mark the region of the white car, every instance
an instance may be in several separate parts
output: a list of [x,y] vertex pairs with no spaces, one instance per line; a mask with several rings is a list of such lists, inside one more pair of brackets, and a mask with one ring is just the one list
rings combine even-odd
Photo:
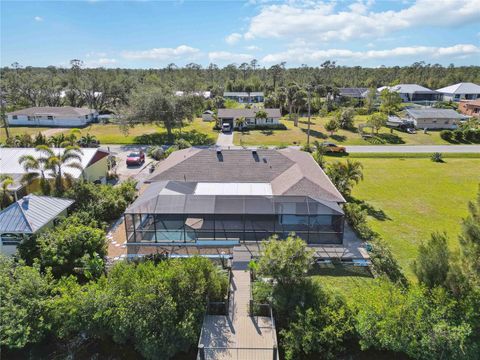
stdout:
[[223,123],[222,126],[222,132],[230,132],[231,130],[231,125],[228,123]]

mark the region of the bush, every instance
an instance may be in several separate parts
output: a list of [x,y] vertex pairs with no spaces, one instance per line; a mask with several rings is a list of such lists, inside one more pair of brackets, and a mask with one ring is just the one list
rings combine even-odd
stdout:
[[174,144],[179,150],[189,148],[192,146],[188,141],[182,138],[180,138],[176,140]]
[[443,162],[442,154],[437,152],[433,153],[431,157],[431,161],[436,162]]
[[440,133],[440,137],[444,140],[449,142],[452,141],[453,137],[453,132],[450,130],[442,130]]
[[462,131],[458,129],[453,131],[453,138],[458,142],[462,142],[464,138],[463,137],[463,131]]
[[[278,124],[264,125],[248,125],[243,128],[242,131],[257,130],[287,130],[287,126],[282,123]],[[236,128],[237,130],[239,129],[237,128]]]
[[312,153],[314,151],[314,147],[310,144],[310,145],[308,144],[304,144],[301,148],[302,151]]
[[147,152],[148,156],[152,157],[153,159],[158,161],[164,159],[165,157],[165,152],[162,147],[158,146],[153,146],[149,148]]
[[473,142],[478,142],[476,141],[480,140],[480,130],[471,129],[467,129],[463,131],[463,136],[466,141]]

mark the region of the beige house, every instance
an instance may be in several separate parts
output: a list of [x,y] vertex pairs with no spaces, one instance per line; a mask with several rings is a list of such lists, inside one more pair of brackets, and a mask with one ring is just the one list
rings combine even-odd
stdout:
[[44,196],[39,196],[30,194],[12,204],[0,212],[0,253],[7,255],[12,255],[16,253],[18,245],[22,239],[39,233],[55,225],[56,220],[67,215],[68,208],[73,204],[74,200]]
[[7,114],[7,121],[10,126],[33,126],[56,127],[82,127],[97,120],[98,112],[92,109],[65,106],[61,107],[32,107],[12,112]]
[[[276,125],[280,124],[280,120],[281,116],[280,109],[268,109],[253,108],[249,109],[218,109],[218,119],[221,124],[229,123],[232,128],[238,127],[237,119],[241,118],[245,118],[245,123],[243,126],[247,127],[264,126],[269,126]],[[256,115],[259,111],[263,111],[267,114],[267,118],[260,118]]]
[[452,109],[442,109],[430,108],[428,109],[407,109],[407,118],[413,122],[416,128],[423,129],[456,129],[458,125],[458,122],[465,119],[465,117]]
[[[20,158],[25,155],[31,155],[39,158],[42,155],[34,148],[0,148],[0,167],[1,173],[10,175],[14,181],[12,185],[8,187],[9,191],[14,194],[16,200],[24,195],[35,190],[35,184],[28,187],[21,181],[23,177],[27,172],[20,163]],[[68,163],[64,166],[63,171],[69,174],[75,179],[83,179],[94,182],[97,181],[105,183],[108,169],[108,152],[95,148],[82,148],[81,161],[82,169],[78,169],[73,167],[69,167]],[[59,153],[63,152],[64,148],[53,148],[52,150]],[[51,177],[52,175],[50,171],[46,171],[46,176]]]

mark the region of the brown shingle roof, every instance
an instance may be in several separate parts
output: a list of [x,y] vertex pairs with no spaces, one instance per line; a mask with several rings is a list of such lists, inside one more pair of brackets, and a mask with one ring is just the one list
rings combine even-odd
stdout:
[[253,118],[258,111],[264,110],[267,114],[269,118],[280,118],[281,116],[280,109],[255,109],[218,109],[218,118],[233,118],[244,117]]

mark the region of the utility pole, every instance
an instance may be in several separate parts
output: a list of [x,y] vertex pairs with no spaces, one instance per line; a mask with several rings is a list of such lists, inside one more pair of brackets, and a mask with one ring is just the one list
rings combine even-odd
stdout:
[[310,137],[311,119],[311,102],[310,104],[311,98],[311,86],[308,85],[307,88],[307,94],[308,112],[308,119],[307,138],[307,148],[309,148],[310,144]]

